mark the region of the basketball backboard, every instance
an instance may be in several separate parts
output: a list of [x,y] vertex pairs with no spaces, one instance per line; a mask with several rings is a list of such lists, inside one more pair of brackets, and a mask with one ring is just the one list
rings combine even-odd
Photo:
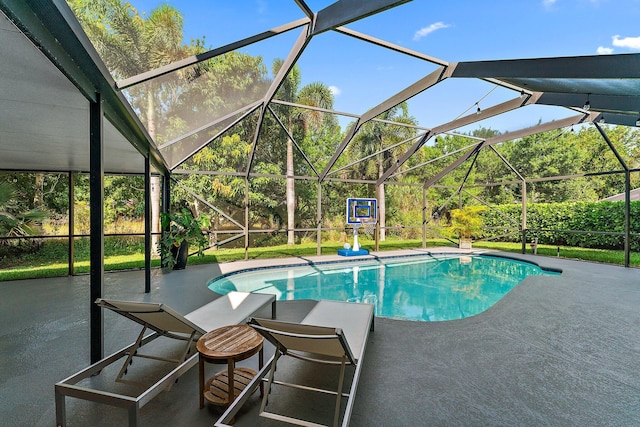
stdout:
[[377,199],[361,198],[348,198],[346,208],[346,218],[348,224],[362,224],[360,223],[375,221],[377,217]]

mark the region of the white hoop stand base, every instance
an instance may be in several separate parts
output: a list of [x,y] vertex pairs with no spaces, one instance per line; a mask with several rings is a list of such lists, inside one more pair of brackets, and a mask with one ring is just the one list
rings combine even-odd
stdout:
[[353,231],[354,239],[353,248],[352,246],[353,251],[360,251],[360,248],[358,240],[358,230],[361,224],[359,223],[354,223],[353,226]]
[[351,256],[368,255],[369,251],[366,249],[361,249],[358,240],[358,229],[363,224],[359,223],[353,223],[353,231],[354,241],[353,246],[349,249],[338,249],[338,255],[345,256]]

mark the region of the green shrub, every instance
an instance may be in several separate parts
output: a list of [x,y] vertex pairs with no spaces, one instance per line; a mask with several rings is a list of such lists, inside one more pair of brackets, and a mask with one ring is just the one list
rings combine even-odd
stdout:
[[403,239],[421,239],[422,235],[422,208],[417,209],[411,209],[399,211],[397,214],[399,224],[403,225],[399,236]]
[[483,227],[483,218],[481,214],[487,209],[483,206],[466,206],[461,209],[455,209],[451,211],[451,234],[460,239],[468,239],[476,237],[482,233]]
[[[614,249],[618,250],[623,248],[624,240],[623,235],[608,235],[589,233],[587,232],[624,232],[624,202],[565,202],[563,203],[546,203],[532,204],[527,207],[527,229],[532,231],[528,233],[529,240],[538,239],[538,243],[559,246],[569,246],[599,249]],[[522,209],[520,204],[497,205],[482,213],[485,226],[485,237],[495,237],[510,233],[509,237],[500,240],[516,242],[521,241],[520,226]],[[631,233],[640,233],[640,202],[631,202]],[[634,251],[640,250],[639,239],[632,239],[631,246]],[[552,230],[567,230],[582,231],[581,233]],[[538,230],[551,230],[553,231],[536,231]]]

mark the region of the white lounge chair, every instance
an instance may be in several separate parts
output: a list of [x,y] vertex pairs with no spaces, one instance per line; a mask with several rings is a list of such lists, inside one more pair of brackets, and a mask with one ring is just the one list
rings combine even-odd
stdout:
[[[319,426],[321,425],[285,415],[268,412],[266,408],[270,390],[273,385],[283,386],[335,395],[336,401],[333,417],[333,426],[339,425],[341,398],[347,397],[342,426],[347,426],[351,415],[369,331],[373,330],[374,309],[373,305],[322,300],[318,303],[300,324],[266,319],[251,319],[249,323],[277,348],[272,359],[257,375],[238,398],[216,423],[218,427],[229,426],[238,411],[255,389],[260,381],[268,374],[268,380],[259,415],[268,418],[303,426]],[[307,385],[290,383],[274,380],[278,361],[282,356],[291,356],[298,359],[315,363],[339,365],[340,369],[337,390],[328,390]],[[349,392],[343,393],[345,367],[348,365],[355,365],[354,373]]]
[[[142,329],[135,342],[62,381],[55,384],[56,416],[56,426],[66,426],[66,417],[65,400],[66,396],[127,408],[129,412],[129,426],[136,426],[140,408],[164,390],[169,388],[182,375],[198,362],[198,352],[190,353],[193,342],[202,335],[219,327],[229,325],[242,323],[259,310],[271,304],[273,317],[275,317],[275,296],[270,294],[231,292],[184,316],[164,304],[147,302],[122,301],[99,299],[95,302],[102,307],[118,313],[142,325]],[[75,385],[79,382],[99,373],[105,368],[127,356],[115,380],[121,382],[133,357],[140,357],[176,363],[176,367],[136,397],[118,394]],[[161,355],[142,354],[139,349],[160,336],[186,341],[184,348],[177,359],[166,358]],[[154,331],[145,337],[147,330]]]

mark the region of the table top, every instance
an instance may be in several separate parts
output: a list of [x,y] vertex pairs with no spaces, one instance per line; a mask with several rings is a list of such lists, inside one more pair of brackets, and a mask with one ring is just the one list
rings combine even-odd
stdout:
[[258,352],[262,347],[263,341],[263,337],[248,325],[229,325],[214,330],[202,336],[197,343],[197,349],[202,356],[211,359],[227,359],[242,360]]

